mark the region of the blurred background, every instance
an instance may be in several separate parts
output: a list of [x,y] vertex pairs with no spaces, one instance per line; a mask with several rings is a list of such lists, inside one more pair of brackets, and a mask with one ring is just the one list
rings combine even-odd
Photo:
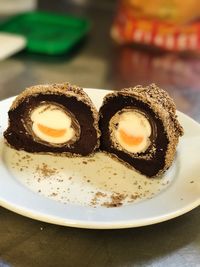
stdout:
[[[190,24],[189,32],[194,25],[194,31],[197,35],[197,43],[199,36],[198,14],[194,14],[195,4],[199,5],[197,1],[191,1],[190,6],[194,5],[190,15],[188,7],[183,11],[184,17],[180,17],[168,3],[167,7],[158,9],[158,5],[151,11],[140,6],[145,1],[129,0],[124,1],[106,0],[97,1],[91,0],[59,0],[55,1],[41,0],[0,0],[0,32],[12,31],[12,27],[6,24],[20,13],[32,11],[37,12],[41,11],[50,12],[52,16],[56,14],[67,16],[69,15],[86,20],[89,26],[80,39],[67,50],[57,54],[39,53],[30,50],[26,47],[19,52],[0,61],[0,100],[19,93],[26,87],[37,84],[52,83],[58,83],[66,81],[83,87],[109,89],[119,90],[121,88],[133,86],[140,84],[144,85],[155,83],[167,90],[174,99],[179,109],[200,122],[200,60],[198,46],[194,47],[193,51],[184,46],[182,40],[184,41],[183,29]],[[169,45],[170,49],[157,45],[160,39],[152,35],[159,33],[160,27],[169,32],[172,40],[176,40],[177,36],[181,35],[181,50]],[[148,35],[138,41],[140,27],[148,31]],[[37,23],[37,28],[42,27],[49,22],[45,18]],[[31,37],[31,29],[30,24],[24,32],[27,38]],[[63,36],[61,31],[57,37],[54,33],[54,42]],[[26,28],[19,23],[19,32]],[[44,36],[39,33],[36,38],[43,38],[45,44]],[[171,19],[171,14],[176,14],[176,20]],[[174,3],[174,7],[179,8],[178,3]],[[156,14],[156,10],[160,10],[161,14]],[[153,3],[159,5],[157,0]],[[137,40],[133,38],[134,33]],[[62,39],[63,42],[70,41]],[[0,53],[2,52],[0,42]]]

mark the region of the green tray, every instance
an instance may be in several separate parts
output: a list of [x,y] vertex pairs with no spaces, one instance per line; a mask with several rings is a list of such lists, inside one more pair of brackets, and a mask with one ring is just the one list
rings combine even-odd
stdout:
[[42,53],[53,55],[61,54],[66,52],[69,50],[87,34],[90,28],[90,24],[87,19],[77,18],[72,16],[48,13],[44,12],[31,12],[15,16],[0,25],[0,31],[5,32],[23,35],[27,40],[27,44],[26,49],[31,52]]

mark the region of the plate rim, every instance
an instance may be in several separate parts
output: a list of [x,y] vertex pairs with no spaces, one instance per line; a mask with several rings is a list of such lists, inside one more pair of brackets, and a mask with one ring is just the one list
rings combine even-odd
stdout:
[[190,205],[187,206],[187,208],[179,209],[177,213],[177,211],[175,211],[166,215],[161,215],[158,220],[158,217],[147,219],[145,219],[145,221],[134,223],[134,219],[129,221],[119,221],[114,223],[112,222],[107,222],[85,221],[80,220],[78,221],[69,219],[65,220],[61,218],[57,218],[56,216],[42,215],[41,214],[36,212],[34,213],[27,209],[23,208],[19,208],[5,201],[5,203],[0,197],[0,205],[4,208],[8,209],[8,210],[25,217],[33,219],[39,221],[51,224],[69,227],[72,227],[86,229],[94,229],[103,230],[120,229],[135,228],[142,227],[157,224],[171,220],[179,217],[193,210],[199,206],[200,204],[200,200],[198,200]]

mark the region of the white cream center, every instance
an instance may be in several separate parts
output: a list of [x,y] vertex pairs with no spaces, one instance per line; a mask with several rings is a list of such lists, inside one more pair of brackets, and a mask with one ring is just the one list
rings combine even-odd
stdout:
[[34,109],[31,114],[31,119],[33,123],[32,125],[32,129],[35,135],[42,140],[47,142],[50,143],[57,144],[61,144],[67,142],[74,137],[75,133],[74,129],[71,126],[71,117],[66,114],[60,107],[52,104],[44,104]]
[[138,112],[134,110],[129,110],[131,111],[125,111],[121,114],[118,114],[117,119],[117,121],[115,119],[115,124],[117,123],[117,127],[115,128],[114,133],[115,138],[120,146],[129,152],[134,153],[144,152],[149,146],[150,145],[150,141],[149,137],[150,137],[152,129],[150,124],[148,120],[143,114]]

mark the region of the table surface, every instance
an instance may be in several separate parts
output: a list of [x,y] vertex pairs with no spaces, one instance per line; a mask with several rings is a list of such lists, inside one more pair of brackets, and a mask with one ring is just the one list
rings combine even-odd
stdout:
[[[39,1],[38,9],[70,13],[87,16],[92,21],[92,28],[88,37],[69,55],[50,57],[22,52],[0,63],[0,100],[17,94],[30,85],[68,81],[83,87],[111,89],[117,90],[121,88],[141,84],[145,85],[154,82],[168,91],[175,101],[179,110],[200,121],[200,59],[196,56],[183,56],[174,54],[158,53],[139,49],[132,47],[118,47],[111,41],[109,33],[115,9],[115,1],[75,1],[76,5],[66,1],[51,1],[50,5],[45,0]],[[150,266],[154,267],[167,266],[193,267],[200,266],[200,207],[178,218],[160,224],[138,228],[119,230],[94,230],[78,229],[53,225],[33,220],[13,213],[0,207],[0,267],[4,266],[73,266],[102,266],[116,267],[125,266]]]

